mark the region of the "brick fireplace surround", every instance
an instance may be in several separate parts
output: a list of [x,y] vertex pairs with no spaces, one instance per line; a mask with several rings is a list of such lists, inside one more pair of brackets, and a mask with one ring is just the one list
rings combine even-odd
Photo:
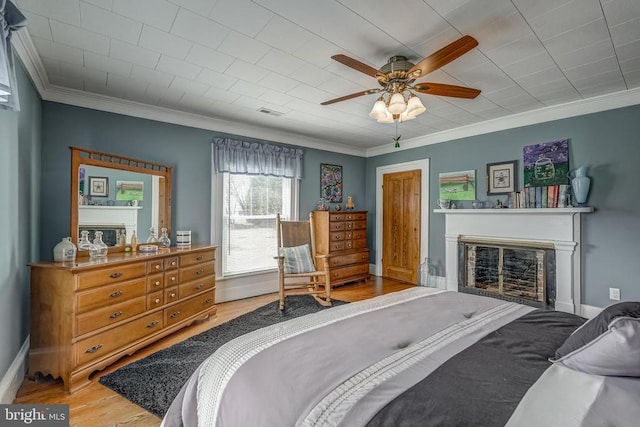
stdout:
[[458,243],[460,238],[472,238],[511,242],[541,242],[553,245],[556,257],[556,294],[555,309],[588,317],[583,311],[581,303],[581,281],[580,277],[581,267],[581,215],[594,211],[591,207],[575,208],[509,209],[435,209],[435,213],[445,214],[446,262],[446,289],[453,291],[458,291]]

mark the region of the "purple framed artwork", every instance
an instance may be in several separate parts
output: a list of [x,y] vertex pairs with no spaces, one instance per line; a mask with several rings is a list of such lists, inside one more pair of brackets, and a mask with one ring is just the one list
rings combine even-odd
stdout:
[[524,187],[537,187],[567,184],[568,182],[569,162],[568,139],[539,144],[525,146],[523,150]]
[[342,172],[343,174],[342,166],[338,165],[326,164],[322,163],[321,168],[320,182],[321,184],[321,197],[330,202],[338,203],[342,203]]

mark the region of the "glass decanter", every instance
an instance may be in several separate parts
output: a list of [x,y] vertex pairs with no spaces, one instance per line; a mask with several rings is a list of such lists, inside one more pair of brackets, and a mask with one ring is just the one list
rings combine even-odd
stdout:
[[168,236],[166,227],[161,228],[161,236],[158,241],[161,247],[168,248],[170,247],[171,242],[169,237]]
[[78,250],[82,250],[89,251],[92,244],[89,240],[88,235],[89,237],[89,232],[86,230],[82,230],[81,233],[80,239],[78,243]]
[[158,239],[155,231],[153,227],[151,227],[150,230],[150,234],[146,241],[148,243],[157,243],[158,241]]
[[107,256],[108,246],[104,243],[102,239],[103,233],[102,231],[95,231],[95,238],[89,250],[90,258],[94,259],[99,258],[103,258]]

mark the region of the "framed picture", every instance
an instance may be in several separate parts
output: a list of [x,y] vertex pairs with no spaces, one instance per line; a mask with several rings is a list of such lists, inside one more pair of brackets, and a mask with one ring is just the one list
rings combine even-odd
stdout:
[[321,168],[320,180],[321,186],[321,197],[326,199],[328,202],[341,203],[343,190],[342,178],[343,168],[339,165],[326,164],[322,163]]
[[490,195],[507,194],[516,191],[517,165],[517,160],[487,164],[487,194]]
[[116,180],[116,200],[132,201],[134,200],[139,201],[143,201],[144,182],[140,181],[128,181]]
[[464,171],[443,173],[439,173],[439,200],[476,200],[476,170],[469,170]]
[[536,187],[568,184],[569,162],[569,152],[568,139],[545,143],[529,145],[523,148],[523,165],[524,187]]
[[108,197],[109,190],[108,185],[108,177],[89,177],[89,196],[96,197]]

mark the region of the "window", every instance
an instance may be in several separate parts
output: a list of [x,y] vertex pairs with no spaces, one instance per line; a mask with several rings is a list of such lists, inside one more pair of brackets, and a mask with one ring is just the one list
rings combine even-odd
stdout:
[[277,212],[285,219],[293,218],[297,208],[297,179],[258,175],[250,175],[222,173],[222,249],[221,253],[222,263],[222,272],[224,276],[275,269],[277,267],[275,258],[277,246],[275,220]]

